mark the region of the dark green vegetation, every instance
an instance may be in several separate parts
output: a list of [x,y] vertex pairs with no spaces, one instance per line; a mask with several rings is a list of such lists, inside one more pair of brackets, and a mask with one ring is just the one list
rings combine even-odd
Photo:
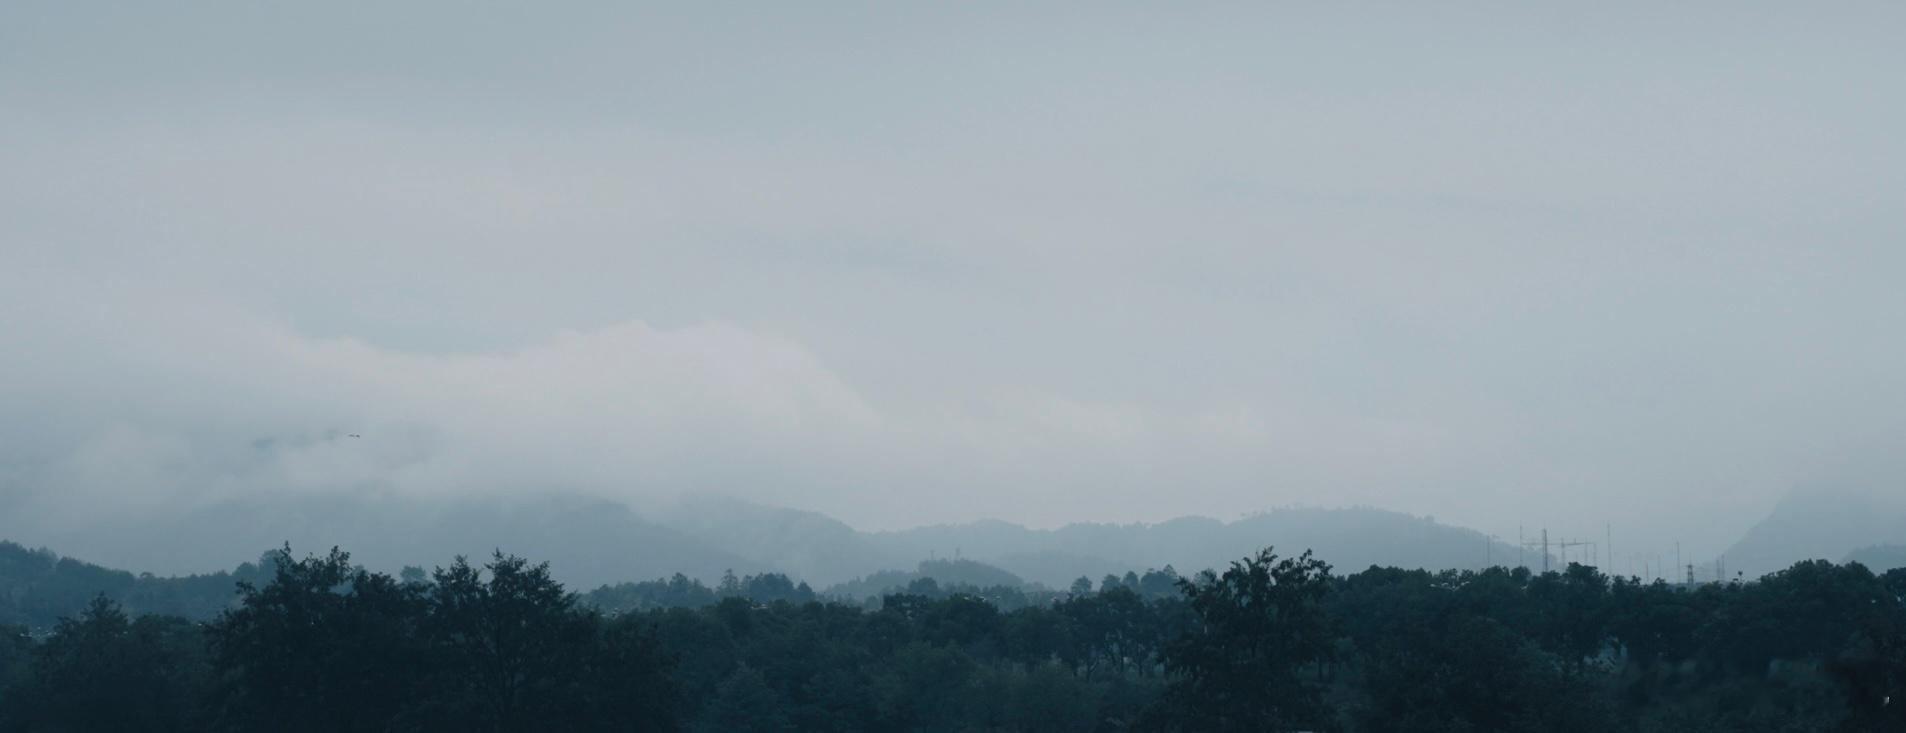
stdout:
[[[1753,582],[1685,587],[1608,577],[1579,564],[1549,575],[1497,568],[1439,573],[1379,567],[1338,577],[1319,559],[1261,554],[1186,579],[1164,570],[1078,581],[1067,592],[1025,592],[978,568],[947,566],[975,583],[903,573],[904,587],[870,602],[823,601],[808,587],[776,574],[726,577],[713,588],[684,577],[569,594],[540,566],[507,556],[393,577],[356,568],[342,552],[297,559],[285,550],[238,574],[171,580],[132,577],[0,545],[7,584],[0,593],[12,618],[63,606],[71,616],[29,633],[23,625],[0,632],[0,731],[232,730],[237,731],[819,730],[1548,731],[1906,731],[1906,569],[1876,576],[1862,565],[1807,561]],[[170,593],[209,577],[239,589],[219,613],[198,622]],[[106,594],[74,599],[87,582]]]

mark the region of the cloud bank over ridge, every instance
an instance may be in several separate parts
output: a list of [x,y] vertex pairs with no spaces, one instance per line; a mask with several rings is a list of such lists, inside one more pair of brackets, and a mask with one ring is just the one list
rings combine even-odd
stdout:
[[1892,335],[1902,317],[1906,110],[1897,6],[1654,8],[1621,21],[1565,8],[1256,8],[1206,12],[1042,7],[662,9],[583,1],[556,11],[413,4],[368,15],[342,7],[92,9],[23,2],[0,12],[0,511],[18,528],[126,520],[237,496],[369,491],[421,496],[578,490],[642,503],[703,489],[824,512],[869,529],[996,516],[1037,525],[1235,515],[1284,504],[1388,506],[1507,536],[1520,525],[1591,537],[1612,521],[1619,546],[1717,553],[1798,485],[1896,491],[1906,470],[1906,351]]

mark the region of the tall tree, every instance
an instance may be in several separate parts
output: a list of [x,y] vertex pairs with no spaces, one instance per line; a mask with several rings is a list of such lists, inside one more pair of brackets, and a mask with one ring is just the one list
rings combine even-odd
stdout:
[[[195,660],[176,643],[168,643],[167,635],[194,633],[181,621],[159,617],[128,618],[116,603],[103,596],[97,596],[77,618],[61,618],[51,636],[34,651],[30,673],[8,695],[6,727],[16,730],[76,733],[131,731],[184,731],[195,727],[192,705],[200,691],[192,688],[192,664]],[[187,642],[197,644],[195,635]]]
[[423,657],[417,641],[422,602],[416,587],[349,565],[349,555],[333,547],[328,555],[293,560],[288,547],[275,555],[272,581],[261,587],[240,583],[240,603],[209,626],[215,662],[222,676],[222,724],[244,730],[311,731],[382,731],[416,699]]
[[621,729],[634,726],[649,730],[673,730],[672,687],[665,678],[667,662],[646,626],[607,623],[595,611],[578,608],[576,598],[550,577],[548,567],[498,552],[479,570],[460,557],[447,569],[437,569],[428,593],[429,612],[422,632],[432,655],[431,696],[423,720],[439,730],[524,731],[558,730],[575,731]]
[[1193,629],[1165,648],[1165,666],[1173,677],[1162,704],[1150,720],[1153,726],[1175,730],[1222,731],[1324,730],[1336,725],[1323,701],[1321,687],[1304,671],[1331,658],[1335,636],[1322,603],[1331,586],[1328,565],[1306,553],[1296,558],[1279,558],[1269,547],[1235,563],[1220,576],[1208,571],[1181,585],[1194,616]]

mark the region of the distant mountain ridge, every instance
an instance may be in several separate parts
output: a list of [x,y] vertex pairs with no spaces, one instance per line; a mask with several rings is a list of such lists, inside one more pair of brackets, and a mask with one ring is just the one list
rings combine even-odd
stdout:
[[[1052,587],[1064,587],[1073,579],[1172,566],[1184,572],[1221,567],[1263,546],[1273,546],[1282,554],[1295,555],[1309,550],[1342,571],[1360,570],[1372,565],[1435,569],[1482,567],[1486,564],[1515,564],[1516,547],[1488,539],[1483,533],[1397,512],[1368,508],[1329,509],[1293,508],[1261,513],[1230,522],[1202,517],[1184,517],[1157,523],[1110,524],[1080,523],[1049,530],[1037,530],[995,520],[871,534],[875,543],[917,558],[958,553]],[[1539,557],[1524,555],[1525,561],[1539,562]]]
[[1754,577],[1788,567],[1797,561],[1811,559],[1838,560],[1864,548],[1893,544],[1906,544],[1906,491],[1890,494],[1834,488],[1797,489],[1779,502],[1766,518],[1747,531],[1724,555],[1727,568]]
[[372,495],[279,498],[221,503],[178,516],[157,518],[134,525],[49,533],[0,526],[0,537],[59,550],[107,566],[166,575],[212,572],[230,567],[235,559],[256,558],[261,551],[289,544],[294,554],[320,553],[336,546],[352,554],[354,562],[391,573],[408,564],[428,568],[448,564],[456,555],[485,560],[495,549],[550,564],[561,580],[576,587],[680,573],[713,581],[724,572],[755,573],[776,568],[639,516],[622,503],[577,495],[548,496],[530,500],[459,499],[431,501]]
[[909,567],[926,555],[914,556],[886,545],[836,519],[814,512],[760,505],[716,494],[695,494],[682,497],[675,505],[652,511],[655,521],[741,556],[766,562],[775,570],[822,586],[881,571]]
[[577,588],[682,574],[712,583],[728,570],[743,574],[778,571],[821,588],[880,573],[916,567],[921,561],[961,557],[990,565],[1024,580],[1062,589],[1077,579],[1173,566],[1183,573],[1222,566],[1268,545],[1292,556],[1308,549],[1343,572],[1380,564],[1408,568],[1480,568],[1487,562],[1513,564],[1517,549],[1468,529],[1380,509],[1279,509],[1228,522],[1198,516],[1133,524],[1077,523],[1053,529],[1034,529],[996,520],[866,533],[820,513],[760,505],[715,495],[694,495],[640,515],[622,503],[577,495],[547,495],[535,498],[428,501],[373,495],[270,498],[228,503],[130,526],[45,534],[0,525],[0,536],[51,547],[106,565],[170,575],[214,571],[288,542],[299,555],[339,546],[371,568],[393,572],[404,565],[439,566],[459,554],[482,558],[495,549],[551,564],[559,579]]

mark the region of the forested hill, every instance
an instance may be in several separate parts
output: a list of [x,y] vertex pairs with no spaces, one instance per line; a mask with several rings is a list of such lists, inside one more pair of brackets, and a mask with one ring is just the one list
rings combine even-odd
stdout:
[[995,588],[1026,589],[1027,583],[1017,575],[993,566],[966,559],[938,559],[920,562],[913,571],[886,570],[829,587],[826,591],[827,595],[848,599],[870,598],[896,592],[903,592],[925,580],[931,580],[935,586],[982,589]]
[[234,571],[176,577],[159,577],[110,569],[41,549],[33,550],[12,542],[0,541],[0,625],[16,625],[36,629],[50,628],[58,617],[76,615],[94,596],[105,595],[134,612],[208,620],[234,603],[238,582],[260,582],[270,577],[271,561],[267,557],[262,563],[241,563]]

